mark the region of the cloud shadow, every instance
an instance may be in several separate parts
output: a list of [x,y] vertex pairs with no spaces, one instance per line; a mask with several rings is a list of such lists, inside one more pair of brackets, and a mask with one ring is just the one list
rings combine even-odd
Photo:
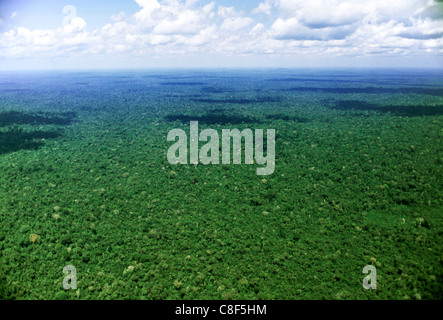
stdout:
[[443,115],[443,105],[431,106],[419,106],[397,105],[387,105],[383,106],[362,101],[354,100],[340,100],[328,105],[329,108],[337,110],[345,110],[374,111],[386,113],[389,112],[399,116],[407,116],[411,117],[424,116]]
[[[35,150],[44,145],[46,139],[54,139],[61,136],[61,129],[45,130],[41,130],[41,125],[49,125],[64,126],[72,123],[76,114],[73,112],[69,112],[61,113],[56,115],[48,113],[38,114],[31,114],[15,111],[7,111],[3,112],[0,112],[0,128],[4,127],[0,132],[0,155],[21,150]],[[20,128],[21,125],[39,126],[39,130],[27,129]]]

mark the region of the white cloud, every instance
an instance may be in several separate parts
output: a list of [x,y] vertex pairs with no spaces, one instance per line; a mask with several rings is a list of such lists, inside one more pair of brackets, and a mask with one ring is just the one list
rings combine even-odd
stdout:
[[155,34],[171,35],[176,34],[196,34],[201,30],[204,25],[203,17],[197,12],[192,10],[185,10],[170,18],[163,19],[160,23],[157,24],[153,30],[154,35]]
[[[295,25],[294,21],[297,21],[297,25],[302,25],[309,29],[340,28],[346,25],[361,25],[367,23],[381,23],[393,20],[399,23],[409,23],[411,18],[422,19],[427,10],[435,5],[435,1],[429,0],[373,0],[369,1],[365,0],[312,0],[308,1],[300,0],[275,0],[274,5],[281,10],[282,14],[278,21],[277,27],[282,27],[286,21],[286,25]],[[289,28],[286,28],[288,38],[292,34],[300,34]],[[285,34],[277,33],[277,37],[284,38]],[[308,34],[313,31],[305,30]],[[269,4],[269,2],[265,2],[262,4]]]
[[274,38],[283,40],[287,39],[300,40],[323,40],[344,39],[355,31],[357,27],[354,25],[348,25],[346,24],[335,27],[309,28],[304,24],[299,22],[297,18],[282,19],[280,18],[271,26],[271,33]]
[[403,24],[404,23],[399,24],[397,33],[396,34],[401,37],[411,39],[437,39],[443,37],[443,24],[439,21],[433,21],[429,19],[422,20],[412,19],[408,27]]
[[135,0],[140,7],[131,17],[122,12],[113,15],[108,24],[98,28],[90,28],[82,17],[73,18],[70,25],[53,29],[33,30],[17,26],[0,34],[0,58],[35,57],[74,57],[78,56],[124,54],[128,57],[154,54],[175,55],[191,54],[202,55],[268,55],[320,57],[333,56],[396,55],[441,54],[443,49],[443,18],[435,14],[436,2],[431,0],[283,0],[264,0],[250,13],[265,13],[251,16],[233,7],[217,6],[215,2],[206,3],[196,0]]
[[64,26],[64,31],[69,34],[71,33],[75,33],[80,32],[86,27],[86,23],[85,20],[80,17],[74,17],[71,21],[71,23]]
[[261,33],[265,30],[265,26],[261,23],[258,23],[250,30],[249,35],[251,36],[255,36]]
[[265,0],[265,2],[260,3],[258,7],[253,9],[252,13],[263,13],[268,15],[271,14],[272,7],[272,3],[271,0]]
[[235,32],[239,30],[247,27],[253,23],[254,21],[253,19],[246,17],[237,17],[233,18],[226,18],[221,25],[219,29],[230,32]]

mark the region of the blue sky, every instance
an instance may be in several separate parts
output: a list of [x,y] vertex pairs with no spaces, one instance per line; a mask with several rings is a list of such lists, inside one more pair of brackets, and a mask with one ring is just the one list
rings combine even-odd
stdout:
[[[242,0],[70,0],[0,0],[0,69],[70,69],[171,68],[266,67],[390,67],[443,68],[443,1],[430,0]],[[68,5],[76,11],[62,11]]]

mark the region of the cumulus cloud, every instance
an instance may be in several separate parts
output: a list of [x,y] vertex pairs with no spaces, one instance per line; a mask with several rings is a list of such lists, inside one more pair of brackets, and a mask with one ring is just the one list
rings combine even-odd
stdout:
[[139,7],[138,11],[131,16],[121,12],[112,16],[106,25],[91,29],[83,18],[77,16],[66,26],[52,29],[32,30],[17,26],[0,34],[0,57],[6,58],[25,57],[66,57],[123,54],[127,57],[155,54],[173,55],[182,54],[207,55],[211,54],[236,55],[302,55],[319,57],[339,55],[353,56],[387,54],[415,55],[425,53],[441,54],[443,50],[443,17],[435,12],[442,9],[442,4],[432,0],[283,0],[264,0],[248,13],[229,7],[220,6],[213,2],[193,0],[135,0]]
[[271,32],[274,38],[283,40],[287,39],[300,40],[323,40],[343,39],[354,32],[358,28],[354,25],[347,25],[347,24],[331,27],[327,26],[311,28],[300,22],[295,18],[283,19],[280,18],[276,20],[271,29]]
[[429,39],[437,39],[443,37],[443,24],[439,21],[433,21],[429,19],[423,20],[412,19],[408,25],[401,23],[397,28],[396,35],[404,38],[424,40]]
[[197,34],[201,30],[208,25],[208,21],[214,16],[213,10],[215,3],[210,3],[200,8],[193,8],[195,1],[187,1],[183,3],[176,0],[171,0],[160,3],[156,0],[135,0],[142,9],[134,15],[138,26],[143,28],[144,30],[152,28],[151,33],[159,35],[169,35],[192,34]]
[[259,4],[257,8],[254,8],[252,12],[255,13],[263,13],[268,15],[271,14],[272,7],[272,3],[271,0],[266,0],[266,1]]
[[[274,33],[277,38],[286,39],[292,37],[296,39],[303,38],[315,38],[327,40],[349,35],[361,27],[368,23],[376,24],[394,21],[400,24],[411,24],[411,19],[423,20],[428,15],[435,10],[436,2],[427,0],[374,0],[370,1],[362,0],[311,0],[307,2],[303,0],[275,0],[274,5],[280,9],[285,14],[273,24]],[[442,21],[440,20],[436,22],[441,25]],[[321,32],[314,29],[323,29]],[[263,4],[270,3],[265,1]],[[296,32],[295,28],[299,28]]]
[[276,0],[263,2],[263,4],[272,4],[275,8],[280,10],[281,14],[272,25],[268,32],[270,37],[291,44],[290,49],[307,52],[320,56],[326,54],[355,56],[389,54],[416,55],[424,52],[424,48],[427,53],[432,52],[436,54],[442,49],[443,41],[443,16],[434,13],[438,10],[442,10],[441,4],[431,0],[374,0],[370,1],[358,0],[312,0],[308,2],[300,0]]

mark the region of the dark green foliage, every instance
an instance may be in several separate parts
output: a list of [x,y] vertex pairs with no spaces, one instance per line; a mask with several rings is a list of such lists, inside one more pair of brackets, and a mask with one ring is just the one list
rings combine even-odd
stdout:
[[190,121],[198,121],[205,124],[209,125],[214,124],[231,124],[252,123],[256,123],[257,120],[237,115],[229,115],[222,113],[213,113],[205,115],[198,116],[180,115],[168,115],[164,118],[168,121],[174,121],[178,120],[184,123],[189,124]]
[[[406,71],[363,72],[345,71],[250,70],[210,72],[194,71],[52,74],[0,77],[1,90],[0,173],[0,298],[5,299],[388,299],[442,299],[443,285],[443,137],[442,96],[435,94],[443,85],[442,75],[434,72],[407,75]],[[199,121],[200,129],[276,129],[276,169],[271,176],[256,176],[256,165],[171,165],[165,156],[171,144],[166,138],[170,129],[189,129],[190,120]],[[362,268],[370,264],[377,266],[378,290],[364,290]],[[78,290],[64,290],[62,284],[65,265],[75,265],[78,276]],[[308,88],[313,80],[321,90],[290,91],[291,81]],[[349,81],[352,88],[336,90]],[[400,92],[398,88],[408,87],[416,91]],[[201,96],[202,101],[191,100]]]
[[264,116],[268,119],[278,120],[291,121],[299,122],[303,123],[308,121],[308,119],[301,117],[285,115],[286,114],[269,114],[271,115],[266,115]]
[[15,299],[15,295],[10,291],[10,288],[7,282],[6,277],[6,276],[0,273],[0,300],[11,300]]

